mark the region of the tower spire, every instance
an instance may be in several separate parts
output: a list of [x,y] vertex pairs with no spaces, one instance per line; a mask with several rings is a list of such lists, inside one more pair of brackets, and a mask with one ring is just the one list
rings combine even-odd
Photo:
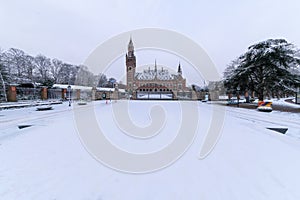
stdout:
[[179,60],[178,71],[178,75],[182,75],[182,71],[180,63],[180,62]]
[[155,80],[157,77],[157,67],[156,58],[155,61],[154,71],[155,75]]
[[134,46],[132,40],[132,36],[130,36],[130,40],[128,46],[128,55],[129,57],[133,57],[134,55]]

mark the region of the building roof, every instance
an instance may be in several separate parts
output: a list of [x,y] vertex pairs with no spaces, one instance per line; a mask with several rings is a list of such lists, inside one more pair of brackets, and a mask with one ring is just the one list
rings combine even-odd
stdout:
[[142,72],[136,72],[135,74],[135,78],[138,80],[173,80],[178,79],[178,75],[169,73],[169,71],[165,69],[158,70],[155,68],[154,70],[149,68],[150,69],[147,69]]
[[[71,89],[75,89],[86,90],[91,90],[92,88],[93,87],[84,86],[74,85],[70,85],[71,87]],[[69,85],[67,84],[55,84],[51,87],[56,88],[58,88],[67,89]]]
[[[84,86],[74,85],[70,85],[71,87],[71,89],[89,90],[92,90],[92,87]],[[111,92],[115,91],[115,88],[110,88],[100,87],[96,87],[97,91],[106,92]],[[58,88],[67,89],[69,85],[65,84],[55,84],[54,83],[53,88]],[[125,90],[123,89],[119,89],[119,92],[125,92]]]

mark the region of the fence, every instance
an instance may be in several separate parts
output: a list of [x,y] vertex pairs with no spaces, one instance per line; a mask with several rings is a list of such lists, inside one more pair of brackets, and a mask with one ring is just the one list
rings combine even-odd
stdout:
[[41,99],[41,88],[30,88],[18,87],[16,88],[17,94],[17,100],[34,100]]
[[177,98],[183,100],[188,100],[192,99],[192,92],[177,92]]
[[64,98],[62,96],[62,89],[56,89],[58,88],[53,89],[51,88],[47,90],[47,95],[48,99],[60,99]]

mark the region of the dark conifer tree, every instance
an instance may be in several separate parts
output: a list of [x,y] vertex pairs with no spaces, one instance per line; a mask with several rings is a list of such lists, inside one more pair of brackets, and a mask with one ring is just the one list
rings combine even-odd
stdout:
[[292,73],[291,69],[295,70],[295,68],[299,71],[300,60],[297,56],[299,52],[295,47],[295,46],[283,39],[271,39],[255,44],[249,47],[247,52],[243,54],[231,63],[224,72],[224,85],[229,90],[238,86],[240,87],[242,91],[248,90],[256,92],[260,100],[263,100],[266,95],[277,94],[281,92],[286,94],[294,92],[296,88],[300,86],[300,80],[299,75]]

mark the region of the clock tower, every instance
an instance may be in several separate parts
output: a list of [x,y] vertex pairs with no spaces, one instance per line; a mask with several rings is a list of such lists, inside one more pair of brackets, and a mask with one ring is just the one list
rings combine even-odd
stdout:
[[128,52],[126,54],[126,66],[127,86],[127,90],[128,92],[132,92],[135,82],[134,84],[134,79],[136,68],[136,58],[134,54],[134,48],[131,36],[130,39],[128,46]]

